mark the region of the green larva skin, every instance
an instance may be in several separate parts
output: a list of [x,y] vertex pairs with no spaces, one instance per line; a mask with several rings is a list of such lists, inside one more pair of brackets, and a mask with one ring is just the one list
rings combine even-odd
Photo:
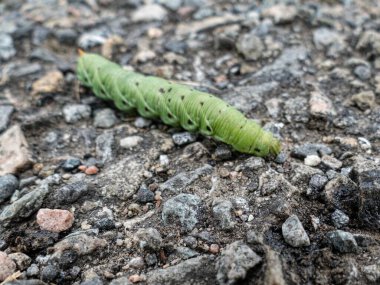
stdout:
[[176,127],[180,126],[191,132],[198,132],[204,135],[209,136],[230,145],[239,152],[251,154],[262,157],[269,155],[277,155],[281,150],[280,142],[273,137],[271,133],[265,131],[254,121],[246,118],[243,114],[220,99],[210,94],[198,91],[186,86],[178,84],[156,77],[143,75],[138,73],[125,70],[120,66],[96,54],[83,53],[78,60],[77,73],[80,82],[84,85],[91,88],[97,97],[113,101],[118,109],[125,111],[136,109],[142,117],[154,119],[161,119],[165,124]]

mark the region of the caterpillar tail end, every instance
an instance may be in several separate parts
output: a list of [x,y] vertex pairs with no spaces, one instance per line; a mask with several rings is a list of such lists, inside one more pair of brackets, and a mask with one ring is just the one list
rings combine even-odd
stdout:
[[78,48],[78,52],[79,56],[80,57],[84,56],[86,54],[82,49]]

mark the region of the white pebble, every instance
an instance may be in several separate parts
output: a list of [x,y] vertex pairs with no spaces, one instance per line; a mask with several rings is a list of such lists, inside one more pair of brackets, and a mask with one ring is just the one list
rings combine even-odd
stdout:
[[304,164],[310,166],[316,166],[320,164],[321,160],[319,156],[317,155],[308,155],[304,160]]

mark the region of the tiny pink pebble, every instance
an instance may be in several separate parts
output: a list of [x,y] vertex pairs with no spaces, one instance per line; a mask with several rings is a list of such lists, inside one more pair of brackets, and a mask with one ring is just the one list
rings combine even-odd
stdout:
[[80,165],[78,168],[80,171],[85,172],[87,168],[88,167],[84,165]]
[[219,251],[219,245],[217,244],[211,244],[209,248],[209,251],[214,254],[217,254]]
[[99,169],[95,166],[92,166],[88,167],[85,171],[85,173],[88,175],[94,175],[98,173],[99,171]]

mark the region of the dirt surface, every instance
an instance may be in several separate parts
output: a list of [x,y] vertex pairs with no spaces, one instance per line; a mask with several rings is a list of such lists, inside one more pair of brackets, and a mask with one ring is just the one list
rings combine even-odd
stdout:
[[[4,1],[0,4],[0,280],[8,284],[265,284],[380,284],[380,5],[378,1],[345,0],[339,1],[286,1],[136,0],[120,1],[98,0],[71,1],[65,0]],[[281,141],[283,150],[278,157],[263,159],[235,152],[225,145],[212,139],[168,127],[161,123],[118,111],[113,104],[96,98],[90,90],[80,86],[74,74],[79,49],[100,54],[130,69],[184,83],[219,96],[274,133]]]

